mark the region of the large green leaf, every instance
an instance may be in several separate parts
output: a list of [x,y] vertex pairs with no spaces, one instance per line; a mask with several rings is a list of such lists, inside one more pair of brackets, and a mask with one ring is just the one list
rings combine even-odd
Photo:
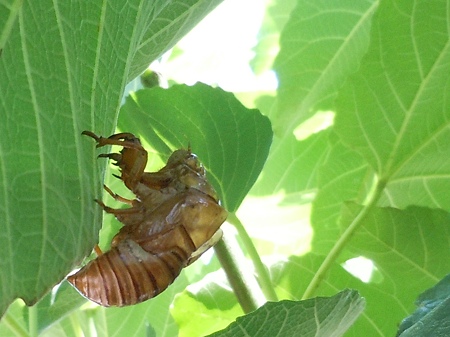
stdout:
[[[375,266],[374,275],[367,283],[352,276],[336,263],[329,268],[326,280],[320,284],[316,292],[319,296],[328,296],[345,287],[357,289],[366,300],[366,307],[362,315],[349,330],[346,336],[393,336],[401,320],[412,311],[412,304],[418,293],[439,280],[450,268],[450,263],[442,258],[442,251],[448,247],[448,237],[450,229],[450,218],[446,212],[415,207],[405,211],[389,208],[375,210],[369,214],[363,227],[357,232],[347,247],[347,254],[354,256],[363,256],[372,260]],[[301,257],[292,257],[286,262],[280,262],[272,268],[273,281],[277,286],[277,292],[281,298],[289,298],[300,299],[325,258],[311,253]],[[347,223],[361,207],[354,204],[348,204],[343,213],[342,224]]]
[[210,274],[206,277],[198,282],[190,285],[185,291],[177,296],[171,311],[174,318],[180,328],[180,337],[201,337],[224,328],[236,319],[237,316],[243,315],[242,309],[239,305],[236,297],[229,287],[223,282],[226,277],[222,271]]
[[311,221],[315,228],[314,243],[314,252],[322,254],[327,254],[341,233],[337,223],[339,219],[343,201],[348,200],[355,200],[362,203],[365,196],[368,190],[365,185],[370,183],[373,176],[373,171],[358,153],[345,146],[335,133],[330,133],[329,138],[331,144],[329,154],[323,164],[318,173],[318,183],[319,189],[316,198],[313,203],[313,210],[311,216]]
[[426,1],[383,1],[374,20],[370,48],[362,63],[361,68],[347,83],[340,93],[337,101],[338,111],[336,119],[336,130],[343,141],[350,147],[358,151],[373,168],[381,180],[387,183],[383,204],[404,207],[410,204],[450,209],[450,149],[447,145],[450,134],[450,103],[448,96],[450,89],[450,38],[448,32],[448,24],[450,17],[448,9],[448,1],[436,1],[431,5]]
[[[149,64],[148,60],[154,60],[160,57],[162,53],[172,47],[204,17],[224,0],[188,0],[178,1],[168,0],[160,1],[153,1],[149,4],[144,2],[140,5],[143,6],[152,6],[147,14],[152,18],[152,20],[144,22],[142,26],[135,26],[135,29],[141,34],[140,39],[134,47],[136,51],[133,55],[128,79],[131,80],[140,74]],[[117,10],[121,10],[124,4],[117,2]],[[145,11],[144,7],[139,11]]]
[[[450,203],[448,179],[450,175],[450,153],[445,135],[448,131],[450,107],[447,97],[449,81],[446,72],[450,71],[450,53],[446,22],[448,18],[448,1],[437,1],[429,9],[417,10],[411,1],[398,2],[382,1],[374,18],[371,44],[359,71],[349,79],[338,96],[335,129],[340,140],[334,139],[330,156],[319,174],[319,193],[312,210],[312,221],[315,231],[313,249],[319,253],[326,254],[340,237],[337,222],[343,201],[352,200],[362,204],[366,202],[374,183],[378,180],[388,185],[383,189],[378,205],[404,208],[409,205],[419,205],[428,207],[450,209]],[[436,41],[432,51],[425,44],[424,37],[429,41]],[[428,2],[416,1],[418,8],[427,7]],[[401,46],[401,53],[393,46]]]
[[152,1],[132,0],[125,3],[112,1],[98,2],[54,2],[46,0],[24,2],[16,20],[13,15],[22,1],[0,5],[0,18],[12,18],[0,28],[0,42],[4,44],[0,59],[0,151],[1,156],[0,173],[0,261],[0,314],[14,298],[21,297],[29,304],[33,303],[53,285],[57,283],[90,251],[97,240],[101,220],[100,211],[92,201],[101,191],[99,170],[95,169],[96,162],[93,144],[80,136],[81,131],[87,129],[108,135],[113,132],[123,90],[129,78],[141,71],[155,58],[163,53],[220,1],[192,0],[182,4],[166,0]]
[[174,86],[168,89],[156,88],[140,90],[130,96],[122,109],[119,125],[123,130],[133,130],[155,147],[158,152],[167,158],[175,148],[186,148],[189,143],[193,151],[197,154],[209,173],[210,180],[215,187],[228,211],[234,212],[256,180],[266,160],[272,139],[271,125],[269,119],[262,115],[258,111],[245,108],[231,93],[227,93],[218,88],[214,89],[200,83],[191,87],[183,85]]
[[296,3],[296,0],[271,0],[266,2],[266,12],[261,25],[261,28],[258,34],[258,43],[254,48],[255,54],[250,63],[255,73],[259,74],[271,68],[273,62],[279,50],[279,39],[282,29],[288,20],[291,12]]
[[[318,185],[318,179],[317,175],[322,164],[328,154],[328,145],[329,131],[324,131],[313,135],[302,141],[298,141],[293,135],[285,137],[281,142],[276,138],[274,145],[275,149],[271,153],[270,160],[264,168],[264,173],[251,192],[257,194],[265,194],[269,195],[282,190],[286,195],[298,193],[310,193],[314,192]],[[274,176],[279,177],[279,179],[274,179]],[[294,202],[299,202],[296,198]]]
[[[67,282],[62,282],[55,291],[48,293],[31,309],[25,306],[23,308],[23,316],[26,322],[30,322],[30,315],[36,314],[38,315],[37,324],[37,331],[41,333],[63,317],[71,313],[85,303],[85,299],[78,295],[77,291]],[[7,316],[11,313],[8,311]],[[7,317],[11,319],[14,317]]]
[[448,336],[450,332],[450,322],[448,318],[450,314],[450,275],[448,275],[436,285],[422,293],[418,298],[415,303],[418,307],[412,315],[403,320],[399,328],[396,336],[404,337],[437,336],[441,337]]
[[[400,210],[392,208],[381,208],[375,209],[368,214],[363,226],[354,236],[346,248],[355,256],[363,256],[372,260],[376,268],[381,272],[382,282],[374,282],[367,286],[381,293],[388,294],[397,304],[389,306],[391,324],[386,326],[386,318],[377,313],[385,302],[380,301],[379,295],[361,292],[368,302],[367,313],[373,320],[372,324],[386,335],[393,335],[401,319],[411,310],[414,299],[425,287],[433,285],[450,271],[450,261],[442,258],[444,252],[448,251],[450,230],[450,218],[448,213],[441,210],[433,210],[417,207],[410,207],[405,210]],[[354,204],[348,204],[342,215],[342,223],[346,225],[360,211],[361,207]],[[358,322],[354,328],[359,328],[358,324],[363,322]],[[369,327],[365,326],[366,332]]]
[[422,319],[410,328],[398,336],[401,337],[419,337],[426,336],[445,337],[450,334],[450,323],[448,318],[450,314],[450,298],[447,298],[441,302],[438,306]]
[[[448,210],[450,206],[448,179],[450,172],[450,151],[447,145],[450,105],[448,100],[450,55],[448,29],[448,1],[435,1],[431,7],[427,1],[388,1],[382,1],[373,19],[370,46],[358,72],[350,77],[338,95],[335,132],[330,134],[330,152],[319,171],[319,192],[313,205],[312,220],[314,228],[313,250],[330,259],[342,262],[349,258],[361,255],[372,260],[382,281],[358,285],[359,289],[368,302],[364,318],[357,321],[349,333],[355,336],[369,334],[383,336],[394,335],[396,326],[411,308],[412,301],[424,286],[433,284],[449,271],[450,266],[442,257],[448,253],[448,213],[424,208],[406,208],[410,205],[418,205]],[[339,276],[323,273],[323,285],[332,285],[336,288],[352,286],[354,280],[344,275]],[[352,200],[362,205],[351,211],[342,207],[345,200]],[[378,200],[378,206],[406,207],[404,211],[391,208],[370,210]],[[374,185],[383,190],[380,197],[374,192]],[[331,271],[333,265],[321,265]],[[389,314],[385,313],[383,308],[390,307]],[[322,293],[320,286],[317,293]]]
[[377,1],[373,0],[356,1],[348,0],[331,2],[326,0],[298,0],[297,5],[283,31],[280,40],[280,51],[276,59],[274,67],[278,74],[279,82],[278,96],[279,100],[278,113],[274,121],[276,133],[291,132],[295,127],[320,109],[329,109],[336,94],[337,89],[341,86],[346,77],[358,67],[359,62],[367,47],[371,18],[377,6]]
[[16,21],[23,2],[22,0],[11,0],[9,1],[3,1],[0,5],[0,56],[14,26],[15,21]]
[[[275,137],[267,165],[260,181],[251,193],[258,194],[265,194],[283,191],[291,201],[301,194],[309,194],[309,199],[316,188],[318,170],[329,151],[325,135],[319,135],[300,141],[293,135],[295,128],[318,111],[333,109],[334,105],[333,101],[347,76],[355,71],[369,44],[369,32],[372,16],[377,7],[377,1],[360,1],[356,3],[348,0],[331,2],[323,1],[298,0],[297,4],[283,30],[280,39],[280,51],[273,65],[279,80],[278,94],[272,106],[268,107],[267,100],[263,100],[260,104],[271,118],[274,128]],[[276,21],[284,24],[283,20]]]
[[293,336],[306,337],[310,336],[323,337],[335,337],[342,336],[359,315],[364,308],[365,302],[356,291],[345,290],[330,298],[320,297],[299,302],[291,301],[270,302],[250,314],[239,318],[227,328],[208,336],[252,336],[256,337],[273,336]]

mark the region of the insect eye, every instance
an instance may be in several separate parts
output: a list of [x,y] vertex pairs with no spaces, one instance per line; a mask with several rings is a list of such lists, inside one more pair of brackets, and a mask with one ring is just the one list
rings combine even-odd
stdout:
[[190,167],[192,169],[196,171],[201,167],[202,167],[199,162],[197,156],[193,154],[190,154],[186,159],[185,161],[186,165]]

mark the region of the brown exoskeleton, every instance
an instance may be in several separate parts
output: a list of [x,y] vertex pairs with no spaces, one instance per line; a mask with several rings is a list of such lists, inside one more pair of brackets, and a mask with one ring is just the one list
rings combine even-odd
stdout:
[[106,191],[116,200],[129,204],[131,208],[121,209],[113,209],[97,201],[106,212],[115,215],[124,225],[112,241],[110,250],[91,261],[76,273],[68,277],[68,281],[85,297],[103,306],[122,306],[136,304],[156,296],[168,287],[180,273],[183,268],[193,262],[205,251],[221,238],[220,227],[227,217],[227,212],[221,207],[216,193],[206,178],[205,170],[191,150],[177,150],[172,154],[163,168],[156,172],[144,172],[147,161],[147,152],[141,145],[139,139],[130,133],[121,133],[105,138],[88,131],[82,133],[95,139],[99,148],[108,145],[118,145],[124,148],[118,153],[102,154],[98,156],[115,160],[121,171],[120,179],[136,195],[136,199],[129,200],[115,194],[105,186]]

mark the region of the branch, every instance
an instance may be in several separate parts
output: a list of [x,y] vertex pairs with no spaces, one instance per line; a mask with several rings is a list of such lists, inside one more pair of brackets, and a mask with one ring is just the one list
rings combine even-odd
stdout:
[[224,233],[223,237],[214,247],[215,251],[232,287],[243,310],[246,313],[252,312],[265,303],[266,301],[262,292],[252,273],[247,272],[252,269],[247,266],[247,260],[243,254],[242,251],[234,237],[223,228]]
[[386,184],[384,181],[378,181],[374,190],[370,196],[367,205],[365,205],[340,237],[324,260],[311,281],[302,297],[303,300],[312,297],[314,293],[324,279],[326,274],[335,262],[341,252],[345,247],[355,232],[359,229],[367,215],[377,203]]

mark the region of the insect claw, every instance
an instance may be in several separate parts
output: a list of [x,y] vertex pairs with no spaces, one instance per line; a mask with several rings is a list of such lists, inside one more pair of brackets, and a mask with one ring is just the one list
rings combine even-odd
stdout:
[[99,142],[100,138],[102,138],[101,136],[97,136],[97,135],[90,131],[85,130],[80,134],[88,136],[92,138],[98,142]]
[[104,190],[114,198],[116,194],[107,186],[104,184],[103,186]]
[[100,205],[103,209],[107,208],[107,207],[102,201],[98,199],[94,199],[95,202]]
[[118,153],[104,153],[97,156],[100,158],[108,158],[116,161],[120,161],[122,156]]
[[113,198],[117,201],[119,201],[132,206],[133,204],[133,200],[127,199],[113,192],[110,188],[105,185],[104,186],[104,190]]

